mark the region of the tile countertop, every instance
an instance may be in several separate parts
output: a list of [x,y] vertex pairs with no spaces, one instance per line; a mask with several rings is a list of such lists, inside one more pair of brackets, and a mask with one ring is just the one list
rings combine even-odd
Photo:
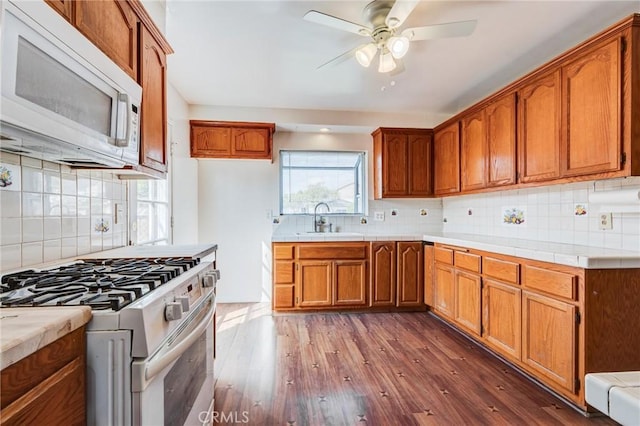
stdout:
[[60,338],[88,323],[92,316],[90,306],[66,307],[6,308],[0,309],[0,369],[6,368]]
[[419,241],[423,240],[423,235],[418,233],[412,234],[370,234],[346,232],[322,233],[304,232],[299,233],[285,234],[276,234],[272,235],[271,242],[320,242],[343,241]]
[[445,233],[423,235],[423,241],[446,244],[524,258],[584,268],[594,269],[640,268],[640,252],[559,243],[520,239],[467,234]]
[[99,252],[78,256],[77,259],[96,259],[119,258],[137,258],[160,257],[179,257],[202,258],[213,253],[217,250],[217,244],[173,245],[139,246],[127,246]]

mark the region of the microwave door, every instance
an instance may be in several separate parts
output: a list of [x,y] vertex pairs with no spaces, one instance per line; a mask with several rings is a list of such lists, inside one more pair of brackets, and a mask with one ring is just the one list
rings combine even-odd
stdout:
[[101,78],[91,72],[91,67],[83,62],[81,58],[73,57],[73,52],[62,48],[53,43],[62,43],[54,38],[46,38],[10,13],[5,13],[5,30],[3,40],[3,69],[2,84],[3,100],[9,99],[10,111],[2,111],[3,119],[18,125],[29,123],[30,127],[39,126],[33,130],[64,140],[80,141],[84,147],[100,152],[110,151],[112,156],[122,156],[122,148],[116,147],[118,115],[120,93],[108,84],[105,78]]

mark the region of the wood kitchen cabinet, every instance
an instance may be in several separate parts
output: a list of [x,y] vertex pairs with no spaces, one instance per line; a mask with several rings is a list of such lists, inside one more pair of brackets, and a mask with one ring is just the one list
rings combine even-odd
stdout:
[[396,303],[398,307],[417,307],[424,306],[423,295],[423,259],[422,242],[399,241],[397,244],[397,299]]
[[564,124],[562,137],[563,147],[561,154],[562,176],[571,176],[616,171],[621,170],[622,100],[622,38],[618,36],[596,45],[583,52],[562,67],[562,99]]
[[423,261],[422,242],[413,242],[401,241],[399,242],[371,242],[371,263],[372,267],[371,280],[371,296],[370,307],[424,307],[423,284]]
[[191,157],[198,158],[225,158],[248,159],[272,159],[273,134],[275,130],[275,123],[230,122],[195,120],[190,120],[191,132]]
[[528,84],[519,91],[518,116],[519,181],[526,182],[542,181],[560,178],[560,164],[561,100],[561,79],[560,70],[556,69]]
[[141,140],[140,153],[140,164],[153,170],[163,173],[167,171],[167,131],[166,108],[166,81],[167,77],[166,54],[147,28],[142,25],[140,33],[140,76],[139,81],[143,90],[143,97],[141,106],[140,135]]
[[434,153],[433,157],[434,169],[434,192],[435,196],[442,195],[452,194],[460,192],[460,146],[459,123],[460,122],[456,121],[441,128],[437,128],[434,133]]
[[1,408],[3,425],[50,424],[84,425],[86,421],[85,394],[85,327],[81,327],[1,371]]
[[368,306],[369,272],[368,268],[369,250],[368,243],[360,242],[342,242],[328,243],[273,243],[273,291],[272,306],[275,311],[286,311],[310,309],[355,308]]
[[486,173],[488,159],[487,150],[486,119],[485,109],[481,109],[470,114],[462,119],[460,145],[461,191],[463,192],[475,189],[480,189],[486,187],[487,180]]
[[433,243],[426,243],[423,246],[424,285],[424,303],[428,306],[433,307],[435,302],[434,295],[434,248]]
[[45,0],[45,2],[54,9],[64,18],[72,24],[73,18],[73,11],[75,0]]
[[374,146],[374,195],[375,199],[399,197],[426,197],[432,195],[432,143],[433,131],[429,129],[379,128],[372,133]]
[[396,242],[371,242],[371,289],[370,306],[394,306],[396,303]]
[[516,118],[517,114],[515,93],[509,93],[492,102],[485,108],[486,114],[486,132],[488,144],[487,151],[487,187],[516,184]]
[[[640,359],[636,356],[640,344],[640,337],[628,331],[640,328],[640,318],[635,307],[640,304],[640,269],[586,269],[458,247],[436,244],[434,248],[435,300],[432,312],[517,366],[545,385],[583,409],[588,409],[584,397],[584,377],[586,373],[597,372],[640,370]],[[480,329],[477,328],[478,312],[481,316]]]
[[[97,1],[92,0],[75,0],[73,25],[134,79],[138,79],[138,26],[139,18],[127,1],[110,0]],[[142,93],[144,102],[146,93]]]

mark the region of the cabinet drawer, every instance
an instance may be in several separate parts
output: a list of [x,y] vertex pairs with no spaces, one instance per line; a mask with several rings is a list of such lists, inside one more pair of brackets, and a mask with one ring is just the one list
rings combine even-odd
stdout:
[[273,245],[273,258],[277,260],[290,260],[294,259],[294,245],[285,244],[287,245]]
[[298,258],[302,260],[305,259],[328,259],[332,260],[341,259],[366,259],[368,246],[366,244],[352,245],[323,245],[298,245]]
[[282,308],[294,308],[294,285],[275,285],[274,288],[273,303],[275,309]]
[[522,282],[524,286],[549,293],[561,297],[568,299],[575,300],[577,295],[576,292],[577,277],[572,274],[545,269],[527,265],[523,265],[522,272]]
[[294,275],[295,277],[294,268],[294,261],[275,261],[275,269],[274,280],[275,284],[290,284],[294,282]]
[[474,254],[464,252],[460,252],[456,251],[454,255],[455,265],[456,267],[479,273],[481,269],[481,256]]
[[501,281],[514,284],[519,284],[520,266],[518,263],[487,257],[483,257],[483,273],[488,276],[498,279]]
[[434,257],[437,262],[445,263],[451,265],[453,265],[453,250],[446,248],[439,247],[435,247],[434,252]]

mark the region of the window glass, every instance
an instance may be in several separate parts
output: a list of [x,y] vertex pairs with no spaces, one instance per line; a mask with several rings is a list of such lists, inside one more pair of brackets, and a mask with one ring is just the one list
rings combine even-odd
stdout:
[[133,211],[135,215],[135,231],[133,234],[135,243],[139,245],[164,245],[169,243],[170,221],[169,222],[168,186],[166,180],[136,180],[134,185],[131,200],[133,204]]
[[[363,214],[365,209],[364,205],[366,198],[365,190],[366,186],[365,174],[366,164],[365,152],[303,151],[280,151],[280,158],[280,214],[313,214],[315,206],[321,202],[328,203],[331,213],[344,214]],[[324,205],[321,212],[326,213]]]

